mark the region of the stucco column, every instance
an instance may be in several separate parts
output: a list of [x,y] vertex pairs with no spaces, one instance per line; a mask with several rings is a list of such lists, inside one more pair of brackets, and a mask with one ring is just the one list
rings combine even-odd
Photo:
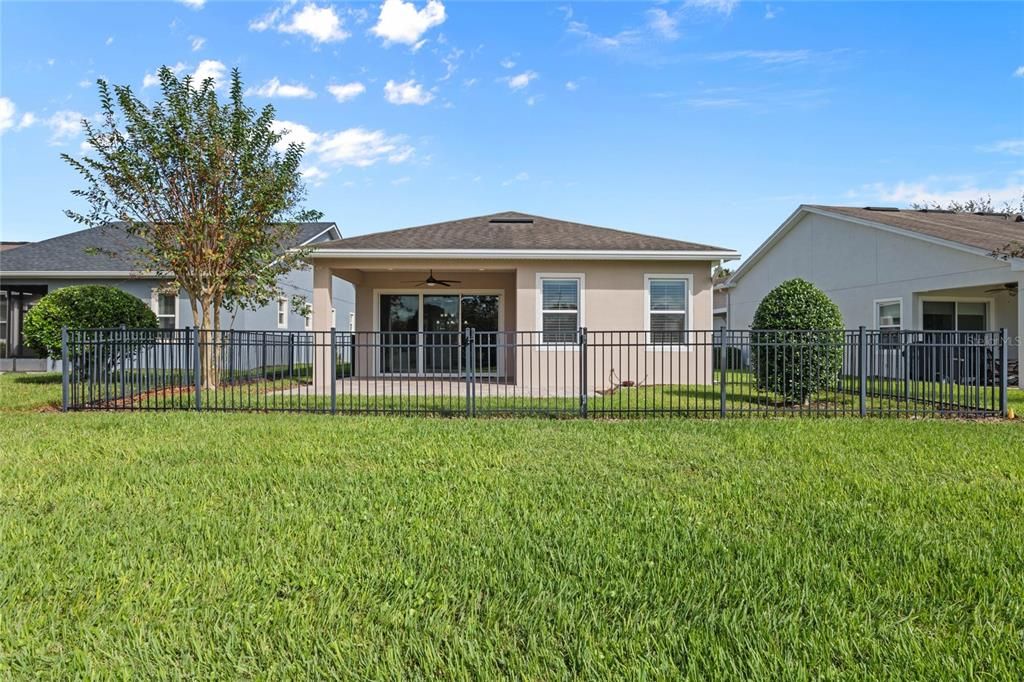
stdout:
[[314,361],[314,390],[319,393],[329,392],[331,384],[334,380],[331,371],[333,367],[330,348],[331,342],[329,331],[332,325],[332,315],[333,297],[331,268],[314,260],[313,275],[312,320],[316,346]]

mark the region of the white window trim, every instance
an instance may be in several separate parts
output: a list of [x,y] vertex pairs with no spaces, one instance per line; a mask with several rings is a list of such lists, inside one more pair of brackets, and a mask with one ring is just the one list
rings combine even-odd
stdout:
[[180,291],[171,291],[164,287],[155,287],[151,289],[151,298],[150,303],[152,312],[157,316],[158,322],[161,317],[168,317],[165,315],[162,316],[159,312],[159,295],[174,295],[174,323],[173,328],[176,329],[180,328]]
[[543,341],[543,281],[547,279],[575,279],[578,283],[578,299],[577,304],[578,328],[585,327],[585,293],[586,289],[585,282],[585,273],[537,273],[535,278],[536,302],[535,328],[540,337],[539,343],[535,348],[542,351],[551,350],[578,350],[579,344],[547,343]]
[[[986,331],[997,331],[995,324],[994,304],[996,300],[992,297],[970,297],[948,296],[920,296],[917,314],[918,329],[925,331],[923,323],[924,312],[923,311],[925,302],[969,303],[986,303]],[[958,328],[959,307],[957,306],[954,312],[954,323]]]
[[[651,336],[650,319],[651,314],[650,299],[650,281],[659,279],[676,280],[682,279],[686,281],[686,304],[687,308],[684,313],[686,337],[688,341],[693,328],[692,320],[693,312],[693,273],[644,273],[643,302],[643,322],[646,339],[648,346],[647,351],[690,351],[693,346],[689,343],[662,343],[654,344]],[[676,312],[674,311],[653,311],[657,312]]]
[[[277,306],[275,310],[275,314],[277,326],[278,329],[288,329],[289,316],[289,312],[286,298],[282,297],[277,299]],[[282,323],[281,307],[283,303],[284,307],[284,320]]]
[[900,317],[899,331],[905,330],[905,321],[903,301],[902,297],[889,298],[875,299],[873,302],[874,310],[873,314],[874,328],[879,330],[881,329],[880,310],[880,306],[895,303],[899,303]]

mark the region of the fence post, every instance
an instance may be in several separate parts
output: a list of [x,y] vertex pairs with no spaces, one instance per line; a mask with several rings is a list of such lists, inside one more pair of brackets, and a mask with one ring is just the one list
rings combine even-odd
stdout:
[[68,330],[66,326],[62,326],[61,335],[62,351],[61,355],[62,361],[62,411],[67,412],[69,408],[69,357]]
[[289,381],[294,380],[294,341],[295,339],[294,332],[286,332],[288,335],[288,375]]
[[999,333],[1000,353],[1000,413],[1004,418],[1008,416],[1008,338],[1006,328],[1001,328]]
[[580,368],[580,416],[584,418],[588,417],[588,335],[586,326],[578,330],[579,338]]
[[330,331],[331,374],[329,378],[330,384],[330,410],[332,415],[336,413],[337,372],[337,349],[336,330],[333,326]]
[[474,379],[475,355],[475,331],[472,327],[465,330],[466,340],[466,369],[465,373],[466,379],[466,409],[467,417],[473,416],[475,412],[475,384]]
[[720,382],[720,404],[719,411],[720,417],[725,418],[727,415],[727,383],[728,353],[727,330],[723,327],[720,331],[720,346],[719,350],[720,356],[719,362]]
[[860,404],[859,411],[861,417],[865,417],[867,413],[867,385],[866,387],[867,373],[866,369],[867,361],[866,327],[862,325],[859,327],[858,346],[858,366],[859,396]]
[[195,410],[198,412],[202,410],[202,379],[201,360],[200,339],[199,328],[195,324],[192,329],[193,345],[193,371],[194,393]]

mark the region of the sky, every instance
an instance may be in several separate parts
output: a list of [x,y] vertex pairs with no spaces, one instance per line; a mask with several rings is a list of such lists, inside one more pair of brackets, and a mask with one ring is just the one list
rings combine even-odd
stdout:
[[80,120],[98,112],[96,78],[130,86],[146,101],[160,96],[153,74],[160,65],[224,82],[231,69],[240,68],[251,106],[273,105],[278,127],[307,145],[303,164],[309,207],[321,211],[348,236],[506,210],[514,210],[728,247],[749,255],[800,203],[888,206],[989,195],[998,202],[1020,196],[1024,188],[1024,3],[882,2],[739,2],[727,0],[668,2],[479,2],[387,0],[370,4],[325,1],[229,2],[190,0],[186,2],[1,2],[0,14],[0,239],[38,240],[78,229],[62,212],[84,207],[70,192],[84,184],[59,154],[83,155]]

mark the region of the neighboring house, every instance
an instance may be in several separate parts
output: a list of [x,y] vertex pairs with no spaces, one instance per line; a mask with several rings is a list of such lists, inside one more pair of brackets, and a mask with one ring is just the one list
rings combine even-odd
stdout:
[[[633,340],[649,338],[697,364],[711,359],[688,345],[686,331],[712,329],[712,269],[722,262],[739,258],[734,250],[514,212],[506,212],[319,243],[312,254],[314,285],[313,324],[319,331],[331,327],[330,307],[336,277],[355,286],[355,329],[359,332],[386,333],[391,341],[410,345],[399,366],[390,366],[389,355],[366,349],[356,363],[359,375],[436,373],[431,354],[416,346],[422,332],[458,332],[469,327],[485,332],[506,332],[501,338],[536,345],[531,354],[576,342],[578,328],[631,332]],[[458,280],[449,287],[426,283],[431,274],[435,279]],[[512,378],[511,359],[496,371],[506,378]],[[525,363],[525,349],[514,360]],[[672,358],[660,358],[666,366]]]
[[[46,293],[62,287],[79,284],[99,284],[117,287],[138,297],[151,306],[163,328],[179,328],[193,325],[190,302],[184,291],[167,290],[167,278],[154,273],[134,271],[131,255],[140,244],[138,238],[130,235],[119,225],[82,230],[3,251],[0,257],[0,370],[38,370],[52,366],[25,345],[21,331],[24,315]],[[310,323],[291,309],[290,298],[296,295],[312,301],[312,269],[306,268],[292,271],[279,280],[282,299],[260,309],[221,313],[223,328],[254,330],[301,330],[312,327]],[[340,238],[340,233],[335,223],[302,223],[295,237],[285,248],[304,246]],[[339,320],[346,320],[353,305],[352,289],[339,282],[331,301]]]
[[25,241],[0,241],[0,252],[7,251],[24,245],[30,243]]
[[1002,260],[991,254],[1009,243],[1024,241],[1024,224],[1020,216],[1003,214],[967,214],[944,211],[802,205],[742,264],[726,284],[729,328],[749,329],[758,304],[769,291],[784,280],[799,277],[816,284],[840,306],[846,327],[941,331],[954,330],[963,331],[1007,329],[1011,340],[1010,358],[1018,358],[1020,338],[1024,337],[1024,298],[1018,294],[1024,283],[1024,259]]

